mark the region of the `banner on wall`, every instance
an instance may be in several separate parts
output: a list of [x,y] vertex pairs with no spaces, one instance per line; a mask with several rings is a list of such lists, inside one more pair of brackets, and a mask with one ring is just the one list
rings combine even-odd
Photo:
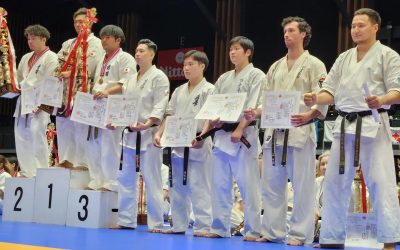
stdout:
[[158,51],[158,58],[157,67],[165,73],[171,81],[176,80],[185,80],[184,74],[183,71],[183,65],[184,55],[187,51],[194,50],[204,51],[204,47],[195,47],[191,48],[185,48],[168,50]]

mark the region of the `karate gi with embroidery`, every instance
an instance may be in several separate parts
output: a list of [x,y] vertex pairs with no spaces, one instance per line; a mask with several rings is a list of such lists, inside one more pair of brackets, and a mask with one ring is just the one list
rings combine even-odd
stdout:
[[[189,148],[189,155],[187,179],[187,184],[183,186],[184,156],[184,147],[176,147],[172,149],[172,176],[173,186],[169,188],[169,192],[171,203],[171,211],[173,223],[172,231],[177,232],[185,232],[189,224],[191,208],[193,209],[194,219],[193,232],[205,233],[209,232],[211,223],[211,151],[212,143],[211,138],[207,138],[201,148]],[[189,84],[188,82],[176,88],[172,96],[166,111],[166,115],[185,117],[195,117],[206,100],[208,95],[213,92],[214,86],[203,78],[199,84],[189,93]],[[198,120],[197,125],[197,132],[201,132],[205,121],[203,120]]]
[[[161,170],[162,160],[162,150],[153,145],[153,137],[157,130],[157,126],[153,126],[145,130],[141,131],[140,156],[140,167],[146,187],[147,193],[147,221],[149,230],[162,230],[163,226],[163,202]],[[148,118],[153,117],[162,120],[164,116],[169,96],[169,81],[166,75],[153,64],[138,80],[138,73],[132,76],[124,87],[124,95],[140,95],[140,100],[138,122],[145,122]],[[137,224],[138,200],[138,174],[136,171],[136,152],[137,136],[138,132],[126,132],[123,138],[123,160],[122,169],[118,175],[119,188],[118,192],[119,196],[119,205],[118,220],[117,224],[125,227],[136,228]]]
[[[381,112],[378,117],[380,122],[375,122],[372,115],[362,117],[359,160],[372,202],[372,206],[377,218],[377,238],[379,242],[391,243],[400,241],[400,209],[396,192],[396,184],[394,163],[388,112]],[[365,94],[362,84],[366,83],[371,95],[380,96],[384,95],[390,91],[400,92],[400,58],[398,54],[388,47],[376,41],[360,61],[357,61],[357,48],[353,48],[343,53],[338,57],[323,84],[322,90],[327,92],[334,97],[336,109],[348,113],[366,111],[370,110],[365,99]],[[345,229],[347,212],[352,191],[351,187],[356,169],[354,165],[354,151],[356,122],[345,121],[344,130],[344,174],[339,174],[340,156],[340,146],[341,122],[344,117],[338,115],[333,131],[333,139],[329,161],[325,176],[322,217],[320,244],[344,244],[346,233]],[[389,110],[388,106],[383,108]]]
[[[294,240],[304,243],[311,243],[313,239],[314,219],[314,199],[315,188],[314,184],[315,178],[316,133],[314,123],[302,126],[290,128],[287,143],[287,161],[285,167],[281,164],[284,141],[284,129],[266,129],[264,134],[262,175],[261,184],[264,212],[261,229],[263,238],[276,242],[283,242],[287,239]],[[299,113],[304,113],[311,110],[305,105],[302,96],[305,93],[318,90],[320,84],[326,76],[326,70],[324,64],[317,58],[311,55],[305,50],[289,70],[286,56],[275,62],[270,68],[266,76],[266,80],[261,92],[260,104],[263,104],[263,91],[299,91],[301,96]],[[287,190],[288,178],[292,183],[294,194],[292,214],[287,226],[286,220],[287,212]],[[318,110],[322,118],[327,110],[327,106],[315,106],[310,109]],[[273,151],[272,146],[273,142],[276,158],[272,158]]]
[[[50,121],[49,114],[40,110],[34,113],[33,112],[25,115],[21,115],[21,95],[17,102],[16,110],[14,114],[15,120],[14,128],[16,151],[22,175],[26,177],[35,177],[37,168],[49,168],[49,152],[47,138],[46,134],[47,130],[47,126]],[[45,77],[49,76],[53,76],[58,64],[57,55],[46,47],[44,51],[35,56],[33,51],[28,53],[23,56],[18,66],[18,81],[21,89],[25,89],[40,86]]]
[[[113,130],[90,127],[90,136],[87,147],[87,153],[88,165],[90,173],[90,180],[88,187],[93,189],[97,189],[102,187],[108,190],[117,191],[118,187],[117,178],[120,161],[121,148],[120,144],[123,127],[117,127]],[[94,93],[103,91],[113,87],[119,84],[123,85],[127,84],[129,78],[131,78],[136,72],[136,62],[132,55],[120,49],[114,52],[109,61],[104,65],[105,60],[104,58],[98,62],[94,79],[95,84],[92,92]],[[101,73],[103,66],[105,68],[103,73]]]
[[[231,141],[231,136],[232,132],[228,132],[221,130],[215,132],[211,166],[212,170],[212,214],[213,220],[211,228],[211,233],[224,237],[231,237],[230,225],[231,213],[233,202],[233,180],[236,180],[241,194],[243,198],[244,206],[245,223],[244,228],[244,236],[255,238],[260,237],[260,217],[261,213],[260,200],[260,178],[258,164],[258,129],[254,126],[249,126],[244,129],[244,136],[252,146],[248,148],[241,142],[235,143]],[[264,81],[265,75],[262,71],[254,67],[251,62],[236,75],[235,70],[229,71],[221,75],[215,84],[214,94],[237,93],[247,93],[244,109],[251,107],[256,107],[257,101],[262,83]],[[245,118],[241,114],[237,122]]]
[[[71,162],[75,166],[86,166],[88,165],[86,157],[87,153],[85,146],[87,142],[88,125],[83,124],[71,121],[70,117],[64,118],[66,117],[57,116],[56,121],[59,161],[61,163],[67,161]],[[92,79],[95,74],[97,64],[102,60],[105,53],[102,47],[101,41],[92,33],[90,33],[87,38],[88,47],[87,50],[87,68],[90,78],[88,81],[88,89],[89,87],[90,79]],[[73,38],[64,42],[61,49],[57,54],[59,58],[67,59],[73,48],[77,38]],[[64,84],[69,85],[69,78],[64,79]],[[78,91],[81,91],[80,86],[78,86]],[[73,97],[72,98],[72,105],[73,103]]]

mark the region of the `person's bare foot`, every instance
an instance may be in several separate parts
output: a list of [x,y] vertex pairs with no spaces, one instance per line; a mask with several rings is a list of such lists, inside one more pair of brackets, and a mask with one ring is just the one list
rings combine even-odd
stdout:
[[108,229],[119,230],[119,229],[126,230],[132,230],[136,229],[132,227],[128,227],[120,225],[114,225],[116,226],[112,226]]
[[205,237],[210,238],[221,238],[223,237],[215,233],[207,233],[205,236]]
[[332,249],[344,249],[344,244],[317,244],[312,247],[316,248]]
[[149,229],[148,232],[153,233],[163,233],[163,230],[162,229],[158,229],[154,228],[155,229]]
[[286,243],[287,245],[292,246],[303,246],[304,244],[304,243],[298,240],[292,239],[293,240],[288,240]]
[[59,163],[57,167],[61,167],[70,169],[74,166],[73,165],[71,162],[67,161],[64,161],[60,163]]
[[195,231],[193,234],[193,236],[198,237],[206,237],[208,233],[206,232],[199,231]]
[[257,237],[249,236],[244,236],[243,239],[243,241],[256,242],[258,238]]
[[163,234],[185,234],[185,231],[180,232],[176,232],[172,230],[174,229],[170,229],[162,231]]
[[395,250],[396,248],[396,244],[394,243],[384,243],[384,245],[383,250]]

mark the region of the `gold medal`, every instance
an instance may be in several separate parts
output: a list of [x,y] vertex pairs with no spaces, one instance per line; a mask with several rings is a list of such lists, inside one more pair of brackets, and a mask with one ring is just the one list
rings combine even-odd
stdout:
[[103,83],[103,79],[104,78],[100,77],[99,82],[99,84],[102,84]]

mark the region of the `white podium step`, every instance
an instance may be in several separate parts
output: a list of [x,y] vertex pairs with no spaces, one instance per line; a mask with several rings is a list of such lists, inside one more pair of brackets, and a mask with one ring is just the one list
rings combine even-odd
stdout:
[[37,169],[37,172],[35,190],[34,213],[34,222],[40,223],[65,225],[66,220],[67,204],[70,181],[70,170],[63,168],[54,167],[50,168]]
[[35,187],[35,178],[6,178],[5,183],[5,191],[3,203],[3,213],[2,217],[4,221],[32,222],[33,220],[34,195]]
[[66,225],[70,226],[92,228],[107,228],[111,226],[116,224],[117,220],[117,193],[113,192],[105,192],[89,190],[73,190],[71,189],[69,193],[68,204],[67,220]]
[[72,168],[71,170],[70,168],[70,189],[84,189],[88,187],[88,184],[90,180],[89,171],[86,169],[76,169]]

